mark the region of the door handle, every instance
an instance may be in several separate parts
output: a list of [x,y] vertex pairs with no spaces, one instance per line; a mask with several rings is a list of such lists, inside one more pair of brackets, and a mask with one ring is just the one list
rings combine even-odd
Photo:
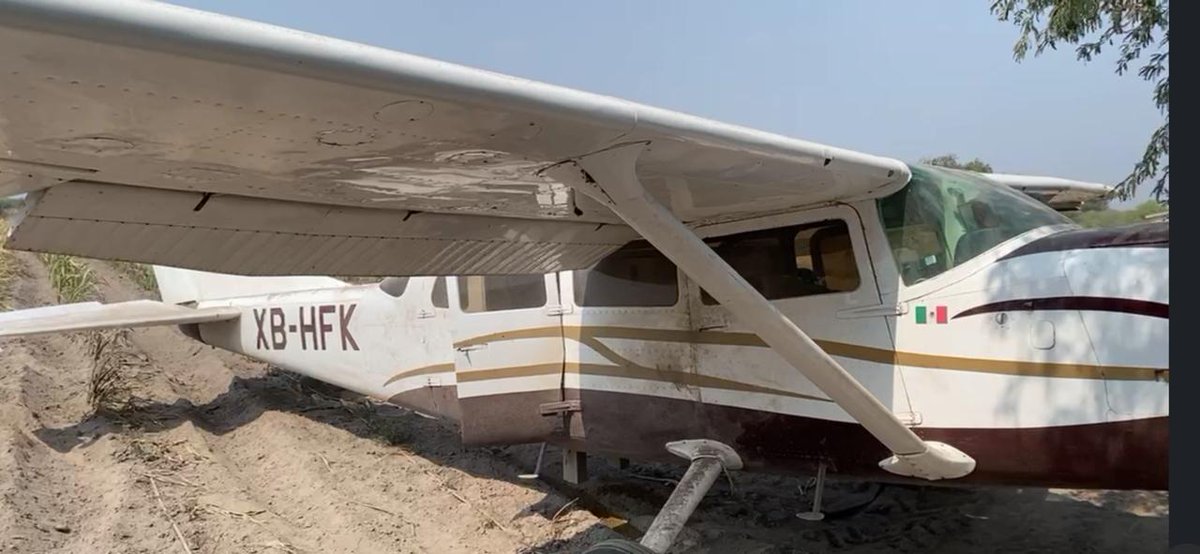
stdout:
[[897,303],[891,304],[876,305],[840,310],[835,314],[838,319],[847,319],[898,316],[908,313],[908,303]]
[[487,348],[487,343],[482,343],[480,344],[468,345],[455,348],[458,352],[467,352],[479,350]]

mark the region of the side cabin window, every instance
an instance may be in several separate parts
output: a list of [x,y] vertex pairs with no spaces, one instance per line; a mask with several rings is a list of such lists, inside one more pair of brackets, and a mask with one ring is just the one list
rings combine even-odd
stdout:
[[[829,220],[816,223],[756,231],[706,239],[707,244],[769,300],[789,298],[856,290],[861,282],[847,224],[840,220]],[[715,305],[719,303],[705,291],[701,296],[705,305]]]
[[448,295],[445,277],[439,276],[435,280],[432,291],[432,303],[434,307],[444,309],[449,307]]
[[678,299],[678,279],[676,266],[646,241],[634,241],[625,245],[587,270],[577,270],[573,274],[575,304],[582,307],[655,307],[674,306]]
[[544,276],[540,274],[528,275],[458,276],[459,301],[464,312],[472,313],[542,307],[548,303]]

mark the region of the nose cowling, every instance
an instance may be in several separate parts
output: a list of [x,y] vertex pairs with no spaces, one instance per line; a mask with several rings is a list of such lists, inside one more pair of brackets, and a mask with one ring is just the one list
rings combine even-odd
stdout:
[[1062,260],[1063,267],[1072,295],[1073,308],[1078,309],[1101,366],[1168,369],[1169,299],[1169,247],[1167,223],[1154,223],[1105,230],[1071,231],[1075,236],[1058,239],[1065,250]]

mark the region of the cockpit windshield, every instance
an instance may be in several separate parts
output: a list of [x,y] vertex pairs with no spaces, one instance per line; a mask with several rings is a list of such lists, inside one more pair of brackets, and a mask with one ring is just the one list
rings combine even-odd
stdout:
[[1023,193],[972,172],[929,166],[912,166],[912,179],[903,189],[878,201],[878,209],[899,271],[905,284],[911,285],[942,273],[973,258],[1011,238],[1040,227],[1073,224],[1068,218]]

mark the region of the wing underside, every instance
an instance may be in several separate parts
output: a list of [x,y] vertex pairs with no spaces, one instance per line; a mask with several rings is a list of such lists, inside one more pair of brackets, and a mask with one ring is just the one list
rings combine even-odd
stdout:
[[[339,263],[370,274],[532,272],[585,267],[634,235],[603,205],[542,174],[543,168],[629,142],[648,143],[636,170],[641,183],[689,225],[889,191],[908,181],[908,168],[899,161],[798,140],[605,97],[247,21],[157,3],[126,1],[6,0],[0,3],[0,72],[5,76],[0,112],[0,195],[49,189],[17,229],[9,246],[19,249],[52,250],[235,273],[348,273]],[[111,231],[128,242],[122,246],[100,243],[95,233]],[[526,262],[499,262],[502,257],[522,257]]]

